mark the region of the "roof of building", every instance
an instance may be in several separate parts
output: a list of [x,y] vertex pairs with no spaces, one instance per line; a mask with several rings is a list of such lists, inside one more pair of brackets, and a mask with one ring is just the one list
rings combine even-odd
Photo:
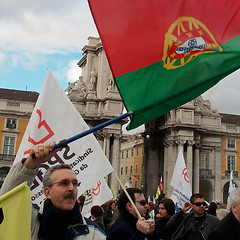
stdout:
[[6,89],[0,88],[0,99],[14,100],[19,101],[36,102],[38,97],[39,93],[30,91],[24,91],[16,90]]
[[221,122],[224,123],[233,124],[240,125],[240,115],[228,114],[224,113],[220,113],[220,114],[222,118],[221,117]]

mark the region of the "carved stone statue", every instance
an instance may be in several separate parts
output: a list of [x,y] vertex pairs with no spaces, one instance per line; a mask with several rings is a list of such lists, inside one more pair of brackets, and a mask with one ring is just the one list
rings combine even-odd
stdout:
[[115,90],[116,90],[116,86],[114,81],[112,73],[110,72],[108,79],[108,84],[107,89],[108,91]]
[[68,91],[68,96],[71,100],[76,101],[78,101],[82,99],[86,98],[86,85],[84,81],[82,76],[80,76],[78,80],[72,83],[69,83],[69,85],[66,89],[65,91]]
[[90,76],[89,87],[89,91],[93,92],[96,91],[97,77],[97,75],[96,75],[94,70],[93,70],[91,71],[90,72]]

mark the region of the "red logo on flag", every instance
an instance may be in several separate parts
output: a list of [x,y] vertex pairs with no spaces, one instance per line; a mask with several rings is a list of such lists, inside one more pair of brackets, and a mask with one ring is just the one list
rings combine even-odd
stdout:
[[[45,120],[42,120],[42,115],[40,110],[38,108],[36,112],[39,116],[38,130],[41,131],[41,130],[39,129],[44,128],[47,130],[48,134],[44,137],[38,141],[36,141],[32,138],[29,135],[28,141],[34,145],[34,146],[40,143],[44,143],[45,142],[49,139],[54,135],[54,133],[49,126]],[[30,153],[31,149],[24,151],[24,155]]]
[[183,176],[184,176],[184,180],[189,183],[190,182],[189,177],[187,172],[187,168],[184,168],[182,172]]
[[100,182],[100,179],[97,183],[97,187],[92,189],[92,193],[96,196],[99,195],[100,191],[101,180]]

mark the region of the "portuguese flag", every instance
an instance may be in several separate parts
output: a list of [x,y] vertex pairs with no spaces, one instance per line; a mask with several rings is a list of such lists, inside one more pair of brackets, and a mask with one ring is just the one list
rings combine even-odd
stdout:
[[127,110],[133,112],[128,129],[132,129],[160,116],[181,105],[195,98],[217,83],[223,78],[240,67],[240,0],[234,0],[118,0],[88,0],[91,11],[102,41],[115,81]]

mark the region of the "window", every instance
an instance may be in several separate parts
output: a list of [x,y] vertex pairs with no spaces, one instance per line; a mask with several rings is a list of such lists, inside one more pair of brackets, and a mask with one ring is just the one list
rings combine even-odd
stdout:
[[13,160],[14,150],[15,141],[15,137],[4,136],[6,137],[4,137],[4,142],[3,151],[4,159],[2,160]]
[[202,152],[201,155],[201,159],[200,168],[203,169],[209,169],[209,153],[206,153]]
[[227,148],[234,148],[235,150],[235,140],[228,140],[227,143]]
[[139,148],[137,146],[136,152],[136,156],[139,156]]
[[124,151],[122,151],[121,153],[121,157],[123,160],[124,156]]
[[136,166],[135,173],[137,176],[138,172],[138,164]]
[[16,127],[17,119],[9,118],[7,118],[6,123],[6,127],[12,129],[16,129]]
[[135,188],[137,188],[137,183],[139,182],[135,181]]
[[123,174],[123,167],[121,167],[121,177]]
[[131,176],[133,173],[133,166],[131,164],[130,171]]
[[134,155],[134,149],[132,149],[131,152],[131,157],[135,156]]
[[128,173],[128,166],[126,166],[125,171],[125,175],[129,174]]
[[229,154],[227,157],[227,170],[229,171],[233,171],[231,170],[235,171],[235,165],[236,167],[235,160],[235,156],[230,156]]
[[126,158],[128,158],[128,149],[126,152]]

